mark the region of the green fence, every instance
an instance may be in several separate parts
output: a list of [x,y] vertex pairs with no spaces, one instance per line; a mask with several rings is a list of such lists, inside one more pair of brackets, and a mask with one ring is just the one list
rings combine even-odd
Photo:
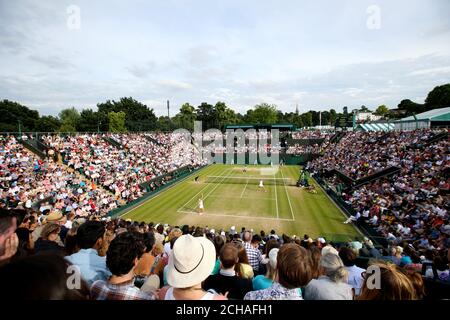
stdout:
[[159,188],[152,191],[144,194],[144,196],[114,210],[110,211],[108,215],[112,218],[116,218],[120,216],[141,204],[154,196],[170,186],[195,173],[207,166],[201,166],[201,167],[188,171],[186,171],[179,175],[175,178],[160,186]]
[[284,154],[280,157],[284,162],[287,165],[303,165],[310,161],[311,161],[315,159],[321,155],[319,154],[310,153],[307,153],[299,155],[288,154]]

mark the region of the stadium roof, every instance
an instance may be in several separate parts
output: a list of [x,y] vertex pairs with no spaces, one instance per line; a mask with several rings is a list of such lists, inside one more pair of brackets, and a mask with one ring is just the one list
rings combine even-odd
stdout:
[[450,121],[450,107],[445,107],[447,108],[443,108],[435,109],[421,113],[416,115],[416,119],[412,116],[406,117],[401,119],[395,122],[410,121],[422,120],[437,121]]
[[370,131],[390,131],[394,129],[395,127],[396,126],[392,123],[368,123],[364,124],[359,124],[357,127],[357,129],[362,129],[367,132]]

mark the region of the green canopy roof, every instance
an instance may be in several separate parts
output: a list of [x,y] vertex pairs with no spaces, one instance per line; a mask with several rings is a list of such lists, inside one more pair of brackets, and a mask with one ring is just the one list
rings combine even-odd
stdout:
[[395,125],[392,123],[368,123],[364,124],[359,124],[356,129],[361,129],[367,132],[370,131],[389,131],[394,130]]
[[[440,121],[450,121],[450,107],[445,107],[447,108],[443,108],[435,109],[421,113],[416,115],[417,120]],[[411,121],[415,121],[416,119],[412,116],[410,116],[396,121],[396,122]]]

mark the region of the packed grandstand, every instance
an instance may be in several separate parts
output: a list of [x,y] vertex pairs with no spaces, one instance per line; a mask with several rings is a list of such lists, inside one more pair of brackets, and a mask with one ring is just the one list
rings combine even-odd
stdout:
[[[143,299],[173,300],[190,299],[234,299],[257,300],[280,299],[341,300],[404,300],[448,298],[450,282],[449,159],[449,141],[447,129],[419,129],[410,131],[373,132],[353,131],[309,131],[289,132],[286,145],[265,143],[256,147],[236,146],[233,152],[277,152],[287,155],[313,155],[305,165],[305,170],[325,188],[348,216],[347,223],[353,223],[364,232],[364,238],[346,242],[336,242],[321,236],[316,237],[279,234],[269,224],[266,230],[253,230],[251,225],[233,227],[227,230],[212,226],[170,225],[163,221],[148,222],[124,220],[110,215],[114,210],[138,200],[176,177],[174,173],[183,168],[193,171],[208,163],[196,152],[185,152],[194,145],[174,133],[84,134],[41,134],[1,135],[0,140],[0,198],[1,264],[1,284],[11,297],[37,297],[47,299]],[[69,265],[75,265],[81,274],[82,284],[79,288],[58,287],[71,275],[65,271]],[[368,286],[370,267],[381,269],[381,290]],[[209,144],[200,147],[205,152],[223,153],[226,148]],[[19,291],[17,283],[27,271],[31,276]],[[246,138],[272,138],[271,133],[260,133]],[[51,269],[54,281],[38,276]],[[226,135],[216,134],[207,139],[226,139]]]

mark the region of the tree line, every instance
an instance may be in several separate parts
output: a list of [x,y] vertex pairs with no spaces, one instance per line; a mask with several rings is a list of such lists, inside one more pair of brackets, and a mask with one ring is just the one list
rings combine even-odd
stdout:
[[[32,132],[102,132],[169,131],[180,128],[193,130],[195,121],[202,121],[202,126],[204,130],[211,128],[224,129],[225,124],[241,124],[245,123],[258,124],[293,124],[300,128],[320,125],[329,125],[334,126],[351,121],[351,113],[338,112],[334,109],[323,111],[309,111],[301,113],[297,109],[292,112],[283,112],[274,104],[263,103],[255,105],[244,114],[236,112],[225,103],[220,101],[213,105],[205,102],[196,107],[188,103],[183,104],[176,115],[172,117],[164,116],[157,117],[153,109],[131,97],[124,97],[116,101],[108,101],[97,104],[97,110],[87,108],[80,111],[73,107],[64,109],[56,116],[40,116],[38,111],[29,108],[17,102],[6,100],[0,101],[0,132],[15,132],[19,131]],[[428,110],[450,106],[450,84],[445,84],[434,88],[427,96],[424,104],[419,104],[408,99],[402,100],[394,110],[384,105],[378,106],[373,112],[387,119],[394,119],[420,113]],[[367,107],[361,106],[360,111],[370,112]]]

